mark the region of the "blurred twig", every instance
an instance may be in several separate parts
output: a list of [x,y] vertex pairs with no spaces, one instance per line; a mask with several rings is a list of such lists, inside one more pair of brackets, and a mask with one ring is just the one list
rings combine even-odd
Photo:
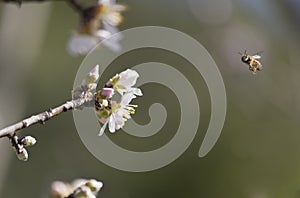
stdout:
[[[75,10],[79,12],[83,11],[84,7],[76,0],[2,0],[2,2],[13,3],[15,3],[19,5],[20,6],[23,4],[21,3],[37,2],[41,2],[54,1],[52,2],[60,1],[64,1],[70,4],[70,6],[74,8]],[[0,1],[1,3],[1,0]]]
[[77,109],[84,106],[88,106],[90,103],[94,102],[94,96],[92,96],[88,98],[80,98],[75,100],[69,101],[59,106],[52,109],[52,108],[44,112],[32,116],[12,125],[0,130],[0,138],[5,137],[12,137],[18,131],[24,128],[30,127],[32,125],[39,123],[43,124],[50,119],[60,114],[69,110],[72,110]]

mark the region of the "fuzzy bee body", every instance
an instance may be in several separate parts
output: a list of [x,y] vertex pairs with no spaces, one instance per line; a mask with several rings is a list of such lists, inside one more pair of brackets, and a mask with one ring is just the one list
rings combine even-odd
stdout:
[[249,66],[249,70],[252,71],[253,74],[256,74],[257,71],[261,71],[263,68],[263,67],[260,61],[258,60],[262,58],[261,57],[259,54],[263,52],[257,53],[256,54],[252,56],[253,55],[248,55],[246,51],[242,54],[242,53],[239,54],[243,57],[241,57],[241,61],[248,65]]

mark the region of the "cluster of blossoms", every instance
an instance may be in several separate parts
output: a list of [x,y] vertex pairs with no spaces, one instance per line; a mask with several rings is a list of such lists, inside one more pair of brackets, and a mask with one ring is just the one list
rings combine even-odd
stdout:
[[87,54],[91,50],[99,43],[103,40],[103,44],[109,48],[114,51],[119,51],[121,48],[119,42],[121,38],[120,34],[117,35],[108,40],[106,40],[116,33],[119,32],[117,28],[123,20],[121,13],[126,10],[126,6],[118,4],[116,4],[115,0],[99,0],[97,5],[96,5],[83,9],[80,18],[80,23],[78,31],[75,33],[73,35],[69,41],[68,50],[71,55],[80,55]]
[[94,179],[87,180],[85,179],[79,179],[75,180],[71,183],[67,183],[59,181],[55,181],[52,183],[51,190],[51,197],[54,198],[64,198],[68,197],[77,198],[96,198],[97,195],[103,186],[103,183]]
[[102,89],[96,92],[97,83],[99,76],[99,67],[97,64],[89,73],[79,86],[73,90],[73,100],[80,99],[89,98],[94,97],[95,104],[87,104],[87,106],[95,105],[95,112],[97,117],[99,121],[102,126],[99,133],[99,137],[103,134],[108,124],[109,131],[113,133],[114,132],[122,128],[127,120],[131,118],[131,115],[135,113],[135,108],[138,106],[129,103],[138,96],[143,96],[142,92],[139,88],[133,87],[135,85],[139,75],[136,71],[129,69],[117,74],[108,81]]
[[99,135],[100,137],[104,132],[108,124],[109,131],[113,133],[123,127],[126,121],[131,118],[131,115],[135,113],[135,108],[138,106],[130,104],[131,100],[138,96],[142,96],[141,89],[133,87],[136,83],[137,79],[139,75],[135,70],[128,69],[118,74],[117,74],[106,83],[104,88],[100,90],[96,93],[96,97],[95,104],[96,114],[102,126],[100,130]]
[[97,83],[99,78],[99,65],[96,65],[88,74],[82,81],[81,84],[72,91],[72,96],[73,100],[75,100],[81,98],[88,98],[93,97],[97,87]]

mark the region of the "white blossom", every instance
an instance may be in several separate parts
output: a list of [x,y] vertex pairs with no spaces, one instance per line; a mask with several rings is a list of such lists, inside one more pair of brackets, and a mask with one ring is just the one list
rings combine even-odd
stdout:
[[80,20],[80,26],[77,32],[73,34],[68,43],[67,50],[72,55],[84,55],[88,53],[93,49],[101,42],[103,42],[103,45],[116,52],[120,51],[121,49],[120,41],[122,37],[117,27],[123,21],[123,17],[121,14],[122,11],[126,10],[126,6],[118,4],[113,0],[99,0],[97,5],[88,8],[84,10]]
[[135,108],[138,106],[130,104],[131,100],[135,98],[137,98],[136,97],[133,92],[128,92],[123,95],[120,102],[118,103],[113,101],[112,106],[112,111],[111,115],[107,118],[98,120],[103,124],[103,125],[100,130],[99,135],[100,137],[104,132],[108,124],[109,132],[113,133],[123,127],[126,121],[131,118],[131,115],[135,113]]
[[137,79],[139,76],[139,75],[136,71],[129,69],[128,69],[118,74],[111,79],[111,82],[116,90],[117,91],[122,95],[127,92],[131,92],[135,95],[139,96],[143,96],[142,95],[141,89],[137,88],[132,87],[136,84]]
[[[98,4],[102,6],[101,17],[102,21],[104,25],[108,25],[111,27],[115,27],[119,25],[123,21],[123,17],[120,13],[126,10],[126,6],[118,4],[117,4],[115,0],[99,0],[98,3]],[[108,30],[109,32],[109,29]]]
[[121,46],[119,42],[121,40],[121,36],[117,35],[112,37],[113,33],[111,33],[105,30],[98,30],[95,34],[91,35],[87,34],[75,33],[73,35],[70,39],[68,43],[67,49],[70,54],[74,56],[79,55],[83,55],[87,54],[93,49],[101,42],[107,47],[113,51],[117,52],[121,50]]

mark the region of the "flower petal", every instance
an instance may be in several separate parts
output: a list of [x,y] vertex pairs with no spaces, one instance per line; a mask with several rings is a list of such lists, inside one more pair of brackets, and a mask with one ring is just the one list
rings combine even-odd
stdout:
[[143,94],[141,90],[142,89],[136,88],[132,88],[130,89],[126,92],[131,92],[135,95],[139,96],[143,96]]
[[89,36],[91,35],[86,35],[74,34],[70,39],[68,44],[67,49],[70,54],[74,56],[77,55],[82,55],[86,54],[96,46],[99,41],[97,37]]
[[[106,47],[107,47],[111,50],[115,52],[119,52],[122,49],[120,43],[119,43],[122,38],[120,33],[113,35],[115,34],[106,30],[98,30],[96,34]],[[118,31],[117,29],[116,31]]]
[[126,11],[127,10],[127,6],[119,4],[114,4],[113,6],[112,4],[112,8],[114,11],[121,12]]
[[126,93],[122,96],[120,104],[121,106],[121,108],[126,106],[130,103],[132,99],[136,98],[136,96],[132,93],[134,92],[129,92],[127,93]]
[[119,74],[120,78],[118,82],[118,84],[119,84],[125,87],[125,89],[129,89],[131,87],[136,84],[137,79],[139,76],[139,75],[136,71],[129,69],[128,69],[124,71]]
[[108,119],[103,125],[100,130],[98,136],[102,136],[105,130],[108,123]]
[[115,132],[115,119],[114,114],[112,114],[109,119],[109,131],[113,133]]
[[111,0],[99,0],[98,2],[99,6],[100,4],[103,5],[109,5],[111,2]]

